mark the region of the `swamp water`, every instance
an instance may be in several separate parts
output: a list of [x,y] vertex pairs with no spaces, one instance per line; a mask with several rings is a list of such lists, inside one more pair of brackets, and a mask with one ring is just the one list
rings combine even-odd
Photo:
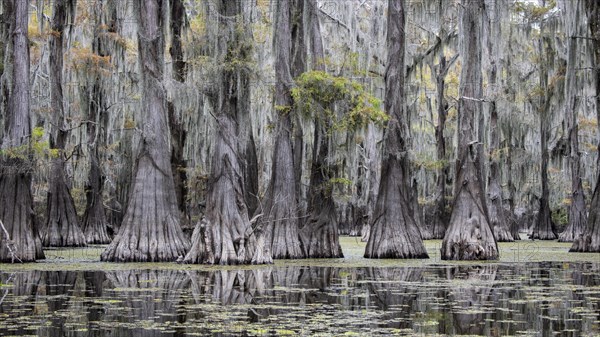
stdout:
[[290,335],[349,336],[404,335],[408,336],[451,335],[600,336],[600,261],[597,254],[566,254],[565,244],[543,242],[533,250],[528,242],[499,245],[504,258],[497,263],[447,263],[436,259],[437,241],[426,242],[432,258],[428,260],[367,260],[359,257],[364,244],[345,237],[342,243],[346,259],[282,261],[270,266],[238,267],[215,267],[168,264],[108,264],[96,262],[100,248],[83,250],[81,255],[65,259],[66,251],[48,251],[46,262],[23,265],[0,265],[0,336],[271,336]]

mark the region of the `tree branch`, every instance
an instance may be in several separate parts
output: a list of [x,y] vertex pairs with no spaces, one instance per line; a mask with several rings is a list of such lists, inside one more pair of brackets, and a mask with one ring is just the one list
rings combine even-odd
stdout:
[[11,255],[11,259],[12,259],[11,263],[15,263],[14,262],[15,259],[19,261],[20,263],[24,263],[23,262],[19,257],[15,250],[14,243],[11,239],[9,234],[2,221],[0,219],[0,226],[3,230],[4,233],[6,237],[6,242],[8,250]]

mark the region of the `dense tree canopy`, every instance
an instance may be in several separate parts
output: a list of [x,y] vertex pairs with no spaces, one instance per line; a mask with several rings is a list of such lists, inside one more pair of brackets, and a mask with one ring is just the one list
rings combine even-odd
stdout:
[[191,263],[272,263],[272,259],[342,257],[338,235],[361,236],[368,243],[365,257],[426,258],[422,239],[443,239],[443,259],[497,259],[497,242],[525,238],[574,242],[572,251],[600,251],[599,199],[599,12],[597,0],[405,0],[278,0],[149,0],[131,1],[109,0],[5,0],[0,7],[0,261],[32,261],[43,256],[42,247],[108,244],[103,261],[183,261]]

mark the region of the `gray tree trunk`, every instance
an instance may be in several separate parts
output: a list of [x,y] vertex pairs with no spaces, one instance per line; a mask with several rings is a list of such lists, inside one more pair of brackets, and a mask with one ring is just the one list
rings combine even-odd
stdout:
[[[2,9],[2,13],[0,17],[1,22],[0,27],[0,116],[6,116],[9,108],[8,105],[8,99],[10,96],[11,83],[9,82],[11,78],[11,66],[8,58],[12,49],[12,45],[10,31],[11,14],[10,10],[11,6],[10,2],[4,2]],[[1,147],[4,136],[4,125],[5,121],[4,118],[0,118],[0,145]]]
[[483,159],[479,148],[483,146],[477,132],[476,122],[481,114],[482,83],[481,64],[481,23],[483,4],[478,0],[462,0],[461,4],[460,29],[462,67],[460,79],[458,115],[458,144],[455,174],[455,197],[449,225],[442,243],[441,256],[442,260],[493,260],[498,258],[498,248],[492,232],[486,207],[482,173],[481,171]]
[[[251,96],[252,92],[251,77],[251,70],[247,69],[240,69],[238,72],[238,79],[239,83],[238,88],[238,109],[237,120],[239,131],[239,136],[240,148],[242,155],[242,170],[244,178],[244,196],[250,216],[255,213],[258,207],[259,201],[259,171],[257,149],[253,129],[253,120],[251,114]],[[245,29],[241,34],[241,38],[249,40],[253,40],[253,32],[251,28],[251,21],[252,19],[250,15],[243,15]],[[251,46],[246,45],[243,52],[242,58],[250,58],[253,51]],[[241,6],[252,6],[242,1]],[[244,12],[243,7],[240,11]]]
[[362,234],[361,239],[362,242],[368,242],[370,234],[370,224],[374,221],[375,207],[377,197],[377,193],[379,189],[380,175],[381,171],[379,167],[380,163],[380,152],[378,148],[375,132],[375,125],[369,124],[367,131],[366,144],[365,153],[367,157],[368,186],[366,212],[366,217],[361,230]]
[[489,121],[490,125],[489,161],[490,159],[488,180],[487,203],[490,224],[494,237],[497,242],[510,242],[514,241],[505,214],[503,203],[503,193],[501,184],[500,155],[498,152],[500,148],[500,129],[498,121],[499,120],[496,100],[498,93],[496,88],[498,67],[500,67],[498,45],[501,39],[500,19],[498,7],[494,5],[493,1],[485,4],[487,32],[488,33],[487,42],[487,49],[490,66],[488,76],[488,81],[491,91],[489,97]]
[[[590,206],[589,216],[587,226],[582,235],[576,238],[570,250],[572,252],[600,252],[600,171],[598,171],[598,175]],[[593,50],[592,64],[595,70],[594,74],[595,92],[595,102],[598,125],[600,131],[600,3],[595,0],[587,0],[585,4],[588,20],[588,24],[593,40],[592,44]],[[598,159],[597,171],[600,166],[600,141],[598,147]]]
[[103,199],[104,177],[101,169],[99,148],[101,144],[105,144],[105,123],[100,122],[106,119],[103,94],[100,88],[100,84],[96,83],[88,92],[91,97],[88,107],[88,112],[87,117],[89,121],[86,126],[88,139],[87,143],[90,169],[85,187],[86,201],[86,207],[82,222],[84,235],[87,243],[94,244],[108,244],[111,240],[108,230],[109,224],[107,220],[104,208]]
[[513,159],[513,134],[512,129],[513,128],[509,127],[506,133],[507,151],[506,159],[506,163],[507,171],[509,172],[507,180],[507,185],[509,192],[508,209],[505,208],[506,218],[509,224],[510,231],[514,241],[520,240],[520,233],[519,222],[517,221],[517,217],[515,213],[515,189],[511,172],[513,167],[512,163]]
[[[292,78],[296,78],[307,70],[308,46],[305,36],[306,27],[308,30],[308,37],[313,36],[311,26],[305,27],[304,20],[305,16],[309,16],[308,20],[310,20],[311,11],[309,9],[310,4],[306,2],[311,0],[293,0],[290,10],[291,38],[292,43],[291,48],[291,68],[290,70]],[[301,121],[302,117],[300,113],[294,112],[293,129],[293,135],[294,139],[293,146],[294,174],[298,204],[301,205],[304,198],[302,191],[302,174],[304,150],[305,143],[304,140],[304,133]],[[312,56],[315,56],[313,52]]]
[[[488,199],[488,208],[491,228],[496,241],[501,242],[510,242],[514,241],[504,209],[502,188],[500,182],[500,165],[498,152],[500,141],[500,130],[498,124],[498,113],[495,100],[490,103],[490,144],[489,148],[490,156],[490,165],[488,189],[487,193]],[[494,75],[489,78],[495,77],[495,71],[493,71]]]
[[[171,166],[175,187],[175,192],[177,199],[179,209],[184,218],[181,219],[187,219],[187,209],[186,205],[187,187],[187,179],[186,164],[184,158],[184,148],[187,136],[187,131],[185,130],[182,122],[175,112],[175,108],[172,102],[168,102],[168,119],[171,137]],[[187,74],[187,66],[184,58],[182,42],[182,32],[186,18],[185,8],[182,0],[170,0],[170,18],[171,46],[169,50],[172,61],[172,76],[175,81],[184,82]]]
[[219,25],[222,36],[217,41],[222,51],[218,57],[223,57],[224,62],[219,79],[220,88],[217,102],[213,102],[217,112],[216,121],[217,129],[209,185],[206,202],[206,216],[195,228],[192,239],[192,248],[183,260],[187,263],[230,264],[259,264],[272,262],[270,250],[265,244],[263,233],[260,229],[255,230],[251,225],[245,200],[242,164],[243,160],[241,156],[244,150],[237,138],[239,130],[237,115],[249,112],[239,110],[241,99],[248,99],[249,96],[241,97],[239,73],[234,64],[249,59],[251,54],[244,47],[243,37],[237,31],[242,23],[241,0],[232,1],[222,0],[218,5],[219,14],[224,18],[236,18],[233,22],[219,18]]
[[540,86],[545,94],[540,98],[535,106],[539,114],[540,121],[541,155],[541,165],[540,169],[541,173],[542,195],[539,200],[540,204],[539,210],[530,237],[532,239],[549,240],[553,240],[557,238],[555,226],[551,218],[551,213],[549,203],[548,169],[549,159],[548,143],[549,135],[549,124],[550,122],[549,113],[551,98],[553,94],[553,90],[549,90],[548,85],[548,72],[547,63],[553,52],[550,46],[550,42],[548,37],[543,35],[543,24],[541,30],[542,37],[539,42],[539,55],[545,55],[546,60],[541,61],[540,74]]
[[[108,117],[105,96],[99,76],[94,76],[91,85],[81,85],[82,101],[87,109],[86,119],[87,145],[89,164],[88,178],[85,186],[86,202],[86,207],[82,223],[83,231],[87,243],[94,244],[108,244],[111,240],[108,230],[109,224],[105,212],[103,201],[103,192],[105,179],[101,167],[102,156],[99,149],[106,145],[106,130]],[[104,45],[105,40],[103,36],[108,32],[101,26],[104,9],[102,3],[98,3],[96,9],[97,18],[92,49],[94,53],[102,57],[109,55],[105,51],[106,47]]]
[[447,190],[446,185],[448,180],[449,166],[447,163],[446,146],[446,139],[444,135],[448,108],[448,104],[445,98],[445,78],[451,66],[458,55],[457,55],[447,63],[446,57],[442,54],[439,62],[435,69],[431,69],[432,73],[435,73],[436,87],[436,94],[437,112],[438,118],[435,130],[436,144],[436,158],[440,163],[437,174],[436,181],[436,186],[435,205],[433,219],[434,223],[430,225],[431,229],[432,239],[443,239],[445,234],[449,219],[449,215],[447,209]]
[[386,86],[385,93],[385,110],[390,118],[385,132],[381,179],[374,215],[374,220],[371,226],[370,233],[365,252],[365,258],[428,258],[419,229],[410,213],[408,180],[409,170],[407,139],[408,131],[404,106],[405,48],[405,7],[404,0],[388,0],[387,27],[387,36],[386,40],[388,53],[385,77]]
[[329,149],[331,140],[328,134],[330,129],[322,119],[316,117],[315,122],[314,139],[312,156],[311,175],[308,196],[308,216],[303,226],[300,231],[300,236],[304,252],[307,258],[333,258],[344,257],[339,243],[338,226],[338,221],[333,198],[333,189],[330,183],[330,179],[334,177],[334,168],[328,163]]
[[162,28],[162,15],[166,0],[144,0],[134,4],[139,26],[138,39],[139,61],[142,80],[142,107],[144,114],[142,121],[140,152],[137,157],[132,189],[122,225],[117,236],[101,255],[101,261],[128,262],[140,262],[173,261],[184,255],[189,247],[189,242],[183,233],[180,224],[180,216],[171,169],[170,152],[165,91],[163,87],[164,43]]
[[275,89],[275,109],[278,113],[270,181],[266,195],[257,213],[262,214],[259,225],[264,228],[266,234],[266,242],[270,245],[272,257],[276,259],[290,258],[303,258],[304,254],[300,245],[298,219],[297,185],[295,180],[293,156],[291,139],[292,127],[290,112],[292,105],[292,99],[290,91],[293,82],[290,69],[291,38],[290,23],[290,3],[286,1],[277,2],[274,35],[276,84]]
[[581,155],[579,148],[578,123],[577,102],[576,96],[580,90],[580,86],[578,86],[576,74],[577,70],[577,39],[576,35],[582,35],[578,28],[580,24],[580,0],[570,0],[565,2],[565,24],[567,32],[567,65],[565,77],[565,104],[564,117],[568,140],[568,162],[571,172],[571,202],[569,208],[569,221],[567,226],[559,236],[558,242],[572,242],[582,234],[587,225],[587,210],[582,182]]
[[[344,257],[339,242],[338,219],[329,180],[335,176],[334,168],[329,162],[331,137],[329,124],[319,118],[314,118],[314,134],[308,198],[307,217],[300,231],[300,237],[305,255],[309,258],[333,258]],[[325,71],[323,45],[319,21],[316,10],[316,1],[309,0],[307,7],[309,38],[311,45],[311,67],[315,70]]]
[[29,262],[44,258],[40,241],[34,224],[33,201],[31,188],[33,167],[31,160],[29,139],[31,134],[30,115],[29,63],[30,65],[28,30],[28,2],[24,1],[11,0],[3,2],[4,17],[8,19],[8,29],[11,43],[5,45],[12,47],[6,51],[6,59],[11,66],[11,81],[10,95],[4,121],[4,130],[2,144],[2,150],[24,147],[27,149],[27,158],[23,159],[4,155],[0,156],[0,218],[9,236],[0,228],[0,262],[13,262],[18,259],[24,262]]
[[65,171],[66,161],[66,156],[64,152],[68,133],[64,115],[62,81],[63,77],[63,44],[68,12],[74,12],[75,3],[68,1],[54,1],[52,24],[51,26],[53,33],[49,35],[49,43],[50,93],[52,113],[52,124],[50,142],[50,147],[58,150],[58,156],[52,160],[48,194],[47,199],[47,221],[43,238],[44,246],[64,247],[71,246],[86,246],[86,240],[80,225],[71,194]]

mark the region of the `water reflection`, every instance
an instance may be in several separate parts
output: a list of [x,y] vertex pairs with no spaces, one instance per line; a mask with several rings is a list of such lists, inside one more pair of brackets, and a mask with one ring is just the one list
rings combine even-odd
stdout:
[[514,335],[549,336],[558,335],[594,335],[600,333],[600,265],[589,263],[533,263],[508,265],[489,264],[476,266],[457,265],[410,268],[267,267],[248,270],[211,270],[207,271],[171,270],[83,271],[39,271],[0,273],[0,335],[75,336],[199,336],[345,335],[474,335],[491,336]]
[[111,330],[113,336],[125,337],[146,336],[183,336],[179,322],[184,321],[184,312],[178,312],[177,308],[182,301],[182,295],[189,286],[189,279],[183,271],[166,270],[160,271],[155,270],[135,271],[128,271],[121,271],[107,272],[106,277],[114,288],[105,290],[106,297],[119,301],[107,308],[103,321],[109,322],[103,326],[108,328],[111,324],[115,324],[115,328]]

